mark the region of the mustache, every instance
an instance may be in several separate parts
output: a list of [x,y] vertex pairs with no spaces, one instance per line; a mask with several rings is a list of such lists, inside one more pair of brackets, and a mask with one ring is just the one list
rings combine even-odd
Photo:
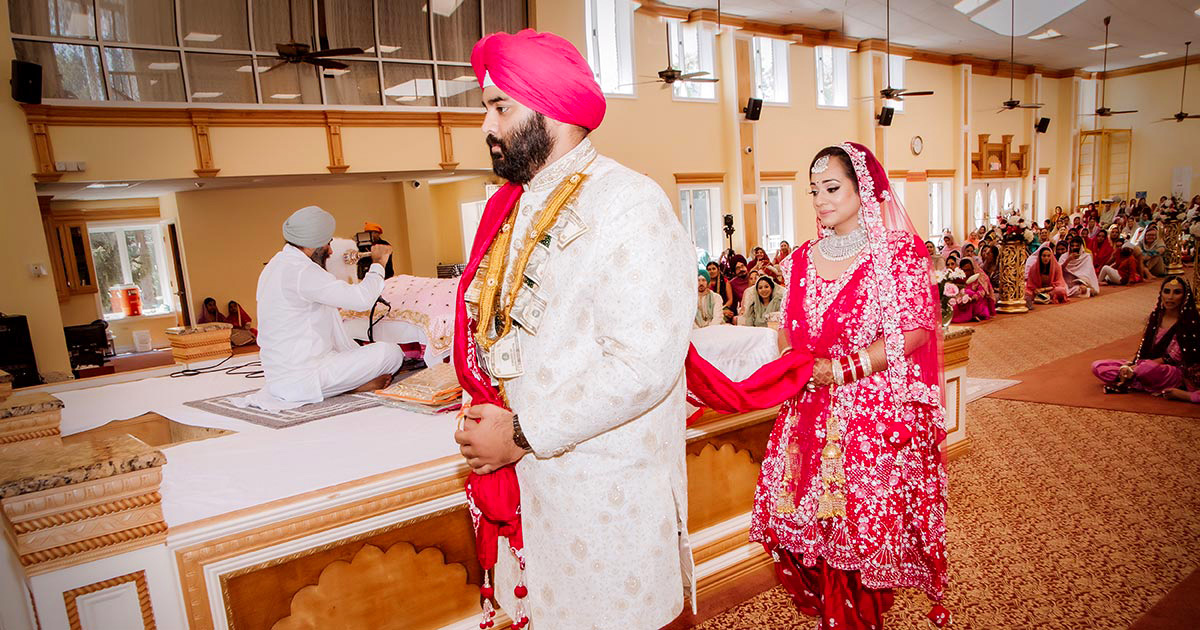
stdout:
[[490,150],[492,148],[499,147],[502,152],[507,152],[507,148],[504,142],[500,139],[494,135],[489,133],[485,140]]

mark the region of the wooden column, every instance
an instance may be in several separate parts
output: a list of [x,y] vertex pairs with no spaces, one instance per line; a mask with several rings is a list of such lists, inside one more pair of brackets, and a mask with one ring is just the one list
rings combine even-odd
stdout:
[[[744,115],[739,118],[738,131],[741,176],[740,181],[733,183],[739,187],[747,252],[758,243],[761,236],[758,229],[758,174],[756,157],[754,152],[756,148],[756,126],[755,122],[745,120]],[[737,81],[737,102],[736,106],[739,111],[753,94],[752,39],[744,37],[739,37],[734,40]]]

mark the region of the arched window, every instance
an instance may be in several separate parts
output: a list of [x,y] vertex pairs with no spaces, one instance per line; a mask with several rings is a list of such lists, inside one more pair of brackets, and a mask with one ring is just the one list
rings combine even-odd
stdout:
[[986,225],[986,218],[982,190],[976,190],[974,198],[973,209],[974,228],[978,230],[978,227]]
[[990,192],[989,198],[988,217],[989,224],[999,216],[1000,209],[997,190],[993,188]]
[[1005,215],[1006,215],[1014,211],[1012,189],[1013,188],[1007,187],[1004,192],[1003,204],[1002,208]]

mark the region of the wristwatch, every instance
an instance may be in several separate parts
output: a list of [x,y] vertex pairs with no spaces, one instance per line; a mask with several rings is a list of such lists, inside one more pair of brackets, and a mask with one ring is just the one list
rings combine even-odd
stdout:
[[514,413],[512,421],[513,427],[513,440],[516,446],[527,452],[531,452],[532,450],[528,441],[520,425],[518,414]]

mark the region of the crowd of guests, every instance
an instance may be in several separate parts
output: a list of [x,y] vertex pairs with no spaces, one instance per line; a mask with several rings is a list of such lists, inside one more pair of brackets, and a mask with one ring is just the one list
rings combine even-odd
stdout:
[[727,324],[761,327],[777,327],[786,291],[781,265],[791,252],[790,243],[782,241],[773,258],[761,247],[755,247],[750,260],[732,250],[727,250],[719,260],[708,260],[698,272],[698,304],[694,325],[700,327]]
[[207,297],[203,300],[201,309],[197,320],[197,324],[218,323],[229,323],[233,328],[231,335],[231,344],[235,346],[243,346],[252,344],[256,342],[258,331],[251,324],[251,318],[238,302],[231,300],[227,303],[227,312],[222,314],[214,297]]

